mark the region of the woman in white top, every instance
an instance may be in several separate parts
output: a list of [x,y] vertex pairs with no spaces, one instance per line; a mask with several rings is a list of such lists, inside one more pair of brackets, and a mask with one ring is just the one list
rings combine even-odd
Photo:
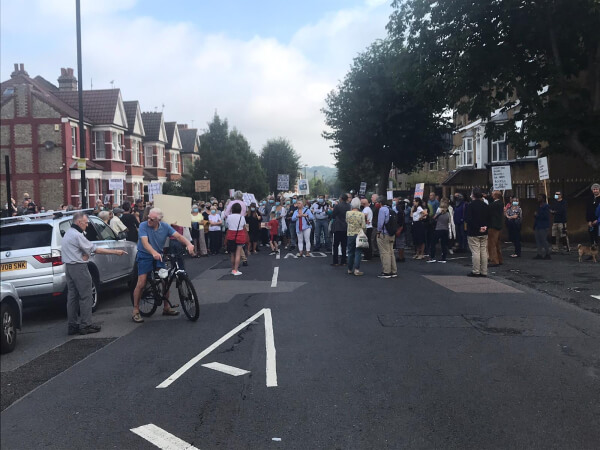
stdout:
[[239,203],[233,203],[231,210],[231,214],[227,216],[226,220],[228,229],[226,237],[227,241],[227,250],[230,254],[232,266],[232,275],[236,276],[243,275],[238,269],[240,261],[242,248],[247,240],[247,236],[245,228],[246,222],[245,217],[240,214],[242,209]]
[[222,220],[220,215],[217,210],[216,205],[213,204],[211,208],[208,220],[209,220],[209,234],[210,250],[210,254],[214,255],[218,255],[221,245],[222,231],[221,233]]
[[411,211],[413,223],[412,230],[414,246],[415,246],[415,252],[414,259],[424,259],[424,253],[426,233],[426,226],[425,221],[428,213],[421,207],[421,200],[419,197],[415,197]]

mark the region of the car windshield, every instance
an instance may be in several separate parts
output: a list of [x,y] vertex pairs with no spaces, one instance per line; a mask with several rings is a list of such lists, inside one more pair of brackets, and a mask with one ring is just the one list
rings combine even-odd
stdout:
[[53,227],[48,224],[23,225],[4,227],[0,230],[0,251],[10,251],[40,247],[47,247],[51,246],[52,234]]

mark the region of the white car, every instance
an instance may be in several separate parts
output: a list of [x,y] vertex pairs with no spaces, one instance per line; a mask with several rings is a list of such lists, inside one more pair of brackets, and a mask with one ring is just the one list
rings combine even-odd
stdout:
[[8,353],[13,351],[15,347],[17,339],[17,330],[20,330],[22,325],[22,303],[14,287],[10,283],[2,282],[0,284],[1,295],[0,306],[0,314],[2,322],[2,333],[0,337],[0,349],[1,353]]

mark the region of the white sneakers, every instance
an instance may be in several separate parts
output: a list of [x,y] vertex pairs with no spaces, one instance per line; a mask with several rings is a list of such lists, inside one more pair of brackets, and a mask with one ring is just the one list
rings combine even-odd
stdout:
[[242,272],[238,271],[233,271],[232,269],[231,274],[234,276],[238,276],[242,275]]

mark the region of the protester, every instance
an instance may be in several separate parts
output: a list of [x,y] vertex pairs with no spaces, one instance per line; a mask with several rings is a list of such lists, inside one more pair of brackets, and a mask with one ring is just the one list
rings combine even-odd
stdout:
[[433,240],[430,246],[430,250],[428,263],[433,263],[437,262],[435,257],[437,242],[441,241],[441,258],[440,263],[446,263],[447,254],[448,250],[449,232],[451,225],[451,217],[448,209],[449,207],[447,201],[445,204],[441,204],[434,215],[433,218],[435,225]]
[[522,215],[522,211],[519,205],[519,200],[517,197],[513,197],[511,205],[506,211],[505,215],[507,219],[507,226],[510,240],[514,246],[514,253],[510,256],[513,258],[521,257],[521,237]]
[[534,259],[544,259],[548,260],[551,259],[550,252],[550,246],[548,242],[548,232],[550,228],[550,209],[547,203],[545,194],[541,193],[537,195],[538,204],[538,208],[535,214],[534,227],[534,232],[537,250],[537,254]]
[[492,201],[490,205],[490,225],[488,229],[488,267],[496,267],[504,263],[501,251],[500,236],[504,219],[504,206],[501,191],[495,190],[492,194]]
[[435,229],[435,223],[432,219],[438,209],[440,204],[435,192],[430,192],[429,197],[428,203],[422,207],[426,208],[428,213],[427,218],[424,222],[426,226],[426,238],[425,242],[426,246],[426,252],[429,253],[431,244],[433,242],[433,238]]
[[128,228],[126,226],[122,221],[121,218],[124,212],[123,208],[114,208],[111,212],[110,217],[109,224],[111,228],[117,235],[121,239],[125,239],[127,235]]
[[246,215],[246,224],[248,225],[249,243],[249,249],[250,253],[256,254],[260,237],[261,230],[262,216],[259,212],[261,210],[265,211],[264,206],[257,210],[257,206],[255,203],[251,203],[248,211]]
[[103,221],[106,225],[110,227],[109,223],[110,221],[110,213],[109,211],[105,211],[103,210],[98,213],[97,217]]
[[[298,251],[297,256],[310,256],[311,245],[310,238],[311,230],[312,226],[310,221],[315,220],[310,208],[304,206],[303,200],[298,200],[296,204],[296,210],[292,216],[292,220],[295,224],[296,231],[298,242]],[[302,250],[304,245],[304,254]]]
[[296,210],[297,197],[295,195],[290,202],[289,198],[286,204],[286,212],[287,210],[286,219],[286,224],[289,234],[290,244],[289,249],[292,250],[296,249],[297,241],[296,228],[294,223],[292,223],[292,217]]
[[127,235],[126,239],[131,242],[138,242],[138,231],[139,223],[134,215],[131,211],[131,206],[129,202],[124,202],[122,206],[124,211],[120,218],[122,222],[127,228]]
[[215,204],[211,208],[211,212],[209,216],[209,232],[210,254],[213,255],[218,255],[219,251],[221,247],[222,231],[222,226],[223,222]]
[[230,214],[226,218],[228,231],[226,236],[227,242],[227,250],[230,255],[232,267],[231,275],[236,276],[243,275],[238,269],[241,257],[242,247],[247,242],[247,234],[245,230],[246,222],[244,215],[241,214],[242,210],[240,203],[234,203],[229,210]]
[[247,207],[243,200],[243,192],[238,190],[234,192],[233,200],[229,202],[225,209],[224,216],[225,220],[232,213],[232,209],[234,204],[239,204],[241,208],[240,212],[242,216],[246,216],[247,211]]
[[393,247],[395,239],[395,233],[390,233],[388,230],[388,225],[392,218],[392,214],[394,214],[391,208],[391,201],[382,196],[379,196],[378,203],[382,204],[378,214],[377,225],[377,242],[382,268],[382,273],[377,277],[382,278],[390,278],[397,277],[397,267]]
[[319,251],[322,245],[323,243],[327,252],[331,247],[328,229],[329,223],[328,214],[329,206],[325,201],[324,195],[320,195],[316,202],[311,206],[311,210],[315,218],[315,227],[314,231],[315,241],[315,251]]
[[411,211],[412,221],[412,236],[415,249],[414,259],[423,259],[424,257],[426,234],[427,233],[426,224],[427,211],[421,206],[421,199],[418,197],[414,197],[413,204]]
[[[333,208],[332,216],[333,222],[332,226],[333,236],[333,266],[346,265],[347,261],[347,256],[346,252],[347,248],[347,230],[346,213],[351,209],[349,204],[347,202],[348,198],[348,194],[342,194],[337,205]],[[339,259],[338,250],[341,245],[341,260]]]
[[191,230],[190,232],[193,244],[195,249],[196,257],[199,257],[207,255],[207,249],[204,237],[204,218],[200,211],[199,207],[196,204],[192,206],[191,217]]
[[559,252],[562,246],[568,253],[570,250],[567,228],[567,203],[564,199],[561,191],[556,191],[550,211],[553,215],[553,221],[551,234],[554,240],[552,248],[552,252]]
[[268,228],[270,236],[270,243],[271,251],[270,255],[275,255],[279,252],[277,238],[278,240],[279,229],[280,223],[277,219],[277,212],[273,210],[270,214],[270,220],[268,223]]
[[368,237],[369,247],[366,249],[364,249],[364,259],[368,261],[372,259],[373,253],[372,243],[373,233],[373,212],[371,208],[367,199],[363,198],[361,201],[362,212],[365,217],[366,231],[367,239]]
[[[400,201],[399,204],[397,216],[397,220],[399,229],[396,233],[395,242],[395,246],[398,252],[398,256],[396,258],[396,262],[405,263],[405,252],[407,239],[406,222],[406,212],[405,207],[406,203],[404,201]],[[409,214],[410,216],[410,209]]]
[[454,213],[453,217],[456,229],[456,241],[455,250],[462,252],[466,251],[468,246],[467,241],[467,236],[464,224],[464,215],[466,204],[463,194],[457,193],[454,196],[455,205],[454,208]]
[[366,229],[366,222],[365,215],[360,211],[361,201],[357,198],[353,198],[351,202],[351,211],[346,212],[347,234],[347,242],[348,274],[352,274],[356,276],[361,276],[365,274],[360,271],[360,265],[362,253],[362,248],[357,248],[357,236],[362,229],[363,233]]
[[83,335],[100,332],[101,326],[92,323],[92,311],[93,301],[92,297],[93,283],[88,266],[89,257],[92,253],[121,256],[127,253],[122,250],[115,250],[98,247],[88,240],[84,235],[89,223],[89,219],[87,215],[81,212],[75,212],[72,218],[73,223],[62,238],[61,249],[61,257],[65,268],[67,285],[67,301],[68,331],[69,335],[79,334]]
[[592,199],[588,202],[586,210],[586,221],[587,221],[591,245],[596,244],[600,245],[600,240],[599,236],[600,228],[600,224],[596,218],[595,213],[596,210],[600,204],[600,184],[595,183],[590,187],[593,194]]
[[465,220],[467,227],[468,244],[472,254],[472,271],[467,275],[473,277],[486,277],[488,273],[488,253],[487,249],[488,229],[490,222],[490,213],[489,206],[483,200],[483,195],[481,189],[474,187],[472,195],[473,201],[466,207],[465,214]]

